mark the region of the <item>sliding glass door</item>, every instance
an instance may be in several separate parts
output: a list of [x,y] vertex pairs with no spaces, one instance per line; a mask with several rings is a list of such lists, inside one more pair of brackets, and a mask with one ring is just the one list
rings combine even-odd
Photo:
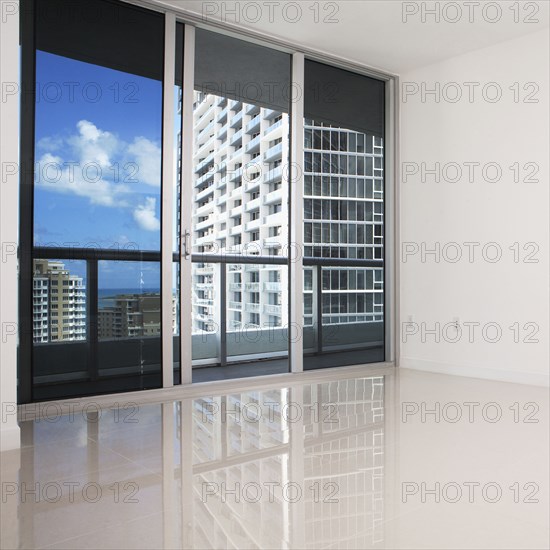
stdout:
[[156,12],[114,0],[49,1],[22,0],[22,87],[22,126],[19,384],[21,402],[163,387],[176,384],[387,361],[388,324],[385,231],[387,190],[386,82],[319,62],[289,48],[269,47],[225,33],[187,25],[174,14]]
[[197,29],[195,40],[193,122],[193,173],[189,192],[190,202],[183,206],[191,209],[192,227],[190,231],[192,271],[191,278],[193,380],[249,376],[270,373],[288,372],[288,263],[289,187],[288,180],[291,55],[213,32]]
[[385,361],[384,310],[384,82],[313,61],[305,60],[303,218],[304,242],[304,370]]

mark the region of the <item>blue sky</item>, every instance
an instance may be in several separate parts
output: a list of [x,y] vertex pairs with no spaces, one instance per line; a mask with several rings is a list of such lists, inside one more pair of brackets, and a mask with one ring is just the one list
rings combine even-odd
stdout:
[[[36,69],[37,91],[35,149],[35,180],[34,213],[35,245],[113,248],[160,250],[160,199],[162,112],[162,83],[149,79],[38,51]],[[147,273],[145,287],[158,287],[158,267],[153,265],[125,264],[118,262],[105,267],[104,288],[139,287],[143,265]],[[73,262],[74,270],[80,272],[82,266]]]
[[[141,249],[158,250],[160,243],[160,203],[162,104],[162,86],[161,82],[37,51],[37,90],[35,156],[36,165],[35,190],[35,244],[78,243],[80,247],[95,243],[104,249],[133,242]],[[69,92],[74,85],[74,93]]]

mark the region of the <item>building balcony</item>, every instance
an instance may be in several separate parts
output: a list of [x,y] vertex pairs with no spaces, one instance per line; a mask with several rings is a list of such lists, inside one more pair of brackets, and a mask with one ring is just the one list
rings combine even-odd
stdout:
[[258,218],[258,219],[250,221],[251,222],[246,223],[245,227],[246,231],[253,231],[260,228],[262,226],[262,222],[261,218]]
[[245,113],[248,115],[255,115],[260,113],[260,108],[258,105],[252,104],[247,104],[245,108]]
[[216,123],[222,123],[227,117],[229,108],[226,105],[225,109],[224,107],[220,113],[219,113],[215,119]]
[[287,199],[287,194],[285,191],[283,194],[283,190],[284,189],[280,188],[269,193],[263,197],[263,205],[269,205],[274,203],[281,202]]
[[241,205],[234,208],[230,211],[230,217],[234,217],[242,215],[243,211],[243,205]]
[[245,311],[251,313],[259,313],[260,311],[260,304],[258,303],[246,303],[245,306]]
[[257,198],[252,200],[245,203],[245,208],[246,212],[250,212],[251,211],[259,208],[260,206],[260,197]]
[[270,226],[280,226],[288,223],[288,214],[281,212],[277,212],[269,215],[264,218],[264,224],[269,227]]
[[242,306],[243,306],[242,302],[238,302],[230,301],[229,304],[229,309],[238,310],[242,310]]
[[268,314],[273,315],[281,316],[282,312],[282,306],[280,305],[276,305],[266,304],[268,305],[264,305],[264,312]]
[[266,183],[270,183],[274,181],[280,180],[282,179],[283,171],[283,166],[281,165],[271,170],[265,174],[264,173],[263,182]]
[[258,282],[247,282],[249,283],[244,283],[244,290],[247,292],[259,292],[261,284]]
[[283,143],[281,142],[269,148],[264,154],[264,162],[272,162],[281,158],[282,158],[282,155]]
[[281,115],[281,112],[273,109],[265,109],[264,112],[264,118],[268,119],[269,120]]
[[251,192],[259,188],[259,186],[261,182],[261,178],[262,177],[258,176],[255,178],[245,183],[245,192]]
[[269,292],[279,292],[282,290],[282,286],[281,282],[265,282],[264,285],[264,290],[268,291]]
[[[275,137],[275,136],[274,132],[281,129],[283,125],[283,120],[279,120],[273,124],[268,127],[264,132],[264,137],[269,135],[273,133],[273,136],[269,136],[273,138]],[[277,132],[280,133],[282,136],[282,132]]]
[[204,160],[198,163],[195,167],[195,173],[199,173],[200,172],[205,168],[209,166],[213,161],[214,159],[215,154],[214,152],[210,154],[204,159]]
[[239,168],[230,174],[229,179],[229,181],[233,182],[241,177],[242,177],[243,169],[243,167],[241,167]]
[[245,147],[245,151],[247,154],[251,154],[259,151],[260,147],[260,142],[261,136],[258,135],[248,143],[247,143]]
[[242,121],[243,117],[243,112],[241,111],[231,118],[230,123],[230,127],[233,128],[237,127]]
[[235,99],[231,99],[230,101],[229,99],[229,108],[236,111],[239,110],[241,110],[243,106],[243,102],[240,100]]
[[216,198],[215,201],[216,206],[219,206],[223,204],[227,201],[227,195],[225,192],[224,194]]
[[213,212],[214,207],[214,203],[215,202],[211,201],[199,207],[195,212],[196,215],[205,215],[209,213]]
[[242,224],[231,228],[230,229],[230,235],[233,236],[242,234],[243,229],[243,225]]
[[228,286],[230,291],[234,291],[238,292],[242,290],[243,286],[242,287],[243,283],[229,283],[229,285]]
[[[201,201],[205,198],[212,194],[214,191],[214,187],[215,186],[211,185],[205,189],[197,193],[194,199],[197,202]],[[213,174],[211,173],[210,172],[211,178],[209,178],[209,179],[213,178]]]
[[208,219],[203,221],[196,224],[194,227],[197,230],[201,230],[211,226],[214,224],[214,220],[211,218]]
[[260,127],[261,120],[261,116],[258,114],[247,124],[246,129],[246,133],[253,133],[259,129]]
[[235,147],[236,145],[241,143],[243,134],[243,130],[242,129],[238,131],[230,138],[229,142],[230,146],[231,146]]

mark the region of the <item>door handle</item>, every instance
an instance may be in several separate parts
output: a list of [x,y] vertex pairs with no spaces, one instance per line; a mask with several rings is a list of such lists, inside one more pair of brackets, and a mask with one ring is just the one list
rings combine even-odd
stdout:
[[183,245],[184,253],[184,257],[185,259],[189,259],[191,255],[190,249],[190,245],[189,240],[191,235],[189,230],[185,230],[184,234]]

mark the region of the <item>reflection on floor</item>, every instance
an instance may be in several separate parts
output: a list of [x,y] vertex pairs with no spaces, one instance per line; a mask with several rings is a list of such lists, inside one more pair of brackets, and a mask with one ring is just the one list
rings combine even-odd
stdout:
[[[202,382],[229,379],[244,378],[254,376],[289,373],[289,363],[287,358],[236,363],[225,366],[201,367],[193,369],[193,382]],[[304,360],[304,370],[309,370],[379,362],[384,362],[384,351],[383,346],[364,350],[328,353],[321,355],[305,355]]]
[[57,416],[37,421],[21,421],[23,447],[20,453],[2,453],[1,548],[299,548],[477,548],[548,548],[548,392],[541,388],[402,370],[396,374],[390,369],[387,376],[333,380],[329,382],[190,398],[139,407],[121,400],[116,409]]

